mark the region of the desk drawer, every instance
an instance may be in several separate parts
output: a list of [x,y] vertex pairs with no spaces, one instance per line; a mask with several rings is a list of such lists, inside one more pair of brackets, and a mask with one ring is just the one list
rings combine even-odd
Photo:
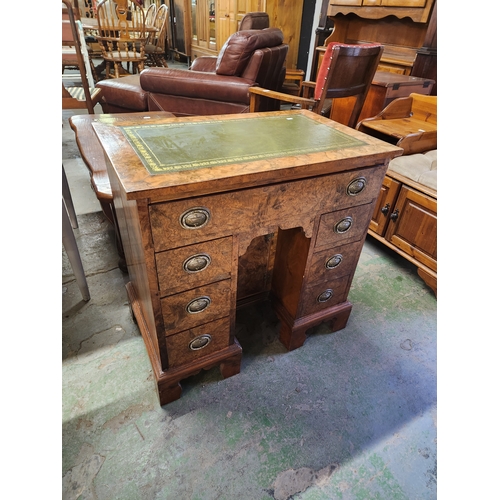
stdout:
[[255,233],[256,229],[265,227],[270,233],[277,227],[300,227],[307,228],[311,226],[311,214],[326,213],[345,208],[370,203],[376,200],[386,171],[386,166],[382,164],[378,166],[273,185],[246,189],[234,192],[176,201],[152,204],[150,208],[150,218],[154,247],[157,252],[193,244],[203,241],[218,239],[234,234],[248,232]]
[[229,278],[231,274],[232,252],[232,238],[228,237],[201,243],[163,252],[156,254],[156,260],[158,279],[161,295],[171,295],[194,287]]
[[206,324],[171,335],[166,337],[166,342],[168,353],[169,368],[172,368],[184,365],[225,348],[229,346],[230,330],[230,323],[229,316]]
[[336,279],[331,280],[322,283],[316,284],[306,288],[303,295],[301,310],[299,312],[299,316],[306,316],[317,312],[345,301],[348,294],[351,275],[347,275]]
[[225,280],[219,282],[197,288],[181,293],[167,297],[161,300],[161,305],[166,335],[171,335],[177,332],[191,328],[229,315],[231,300],[231,280]]
[[316,249],[328,246],[333,247],[354,242],[359,241],[365,237],[371,217],[373,213],[373,204],[368,204],[360,206],[329,213],[322,216],[320,220],[320,224],[315,244]]
[[354,273],[363,244],[363,241],[356,242],[321,251],[314,254],[312,260],[308,275],[308,279],[306,286],[321,282],[330,281],[346,275],[350,275]]

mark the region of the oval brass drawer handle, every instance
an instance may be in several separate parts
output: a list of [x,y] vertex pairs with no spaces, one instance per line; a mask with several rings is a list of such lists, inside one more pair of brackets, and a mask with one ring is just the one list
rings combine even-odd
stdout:
[[334,232],[338,234],[342,234],[345,233],[351,229],[353,221],[352,217],[346,217],[341,220],[335,224],[334,228]]
[[317,301],[319,303],[323,303],[329,300],[333,297],[333,291],[332,289],[328,289],[324,291],[319,295],[318,294]]
[[337,267],[341,264],[343,258],[342,254],[336,254],[329,258],[325,263],[325,268],[328,269],[333,269]]
[[195,314],[203,312],[211,303],[210,297],[206,296],[201,296],[189,302],[186,307],[186,311],[190,314]]
[[180,217],[180,223],[183,228],[188,229],[198,229],[203,227],[209,222],[211,215],[209,209],[204,207],[196,207],[188,210],[183,213]]
[[360,177],[355,179],[349,183],[346,189],[348,195],[353,196],[355,196],[361,193],[365,188],[367,184],[366,178],[362,177]]
[[210,335],[206,334],[204,334],[196,337],[189,342],[189,349],[194,351],[203,349],[204,348],[210,343],[212,339]]
[[184,261],[183,266],[184,271],[188,273],[194,273],[202,271],[208,267],[211,263],[211,257],[207,254],[197,254],[191,256]]

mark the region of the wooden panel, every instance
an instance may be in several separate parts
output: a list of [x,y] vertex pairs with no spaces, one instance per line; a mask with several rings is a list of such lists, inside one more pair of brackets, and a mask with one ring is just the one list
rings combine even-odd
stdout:
[[183,290],[204,284],[229,278],[231,273],[232,238],[224,238],[184,247],[156,254],[157,271],[160,291],[161,295],[171,295]]
[[386,235],[386,239],[409,255],[433,270],[437,271],[437,201],[403,185],[400,192],[395,208],[399,212],[396,220],[389,223]]
[[282,30],[284,37],[284,43],[289,45],[289,49],[286,60],[286,67],[289,69],[297,69],[297,63],[299,47],[301,27],[303,4],[303,0],[267,0],[267,9],[270,19],[270,26],[278,28]]
[[[380,235],[383,235],[389,220],[389,216],[393,211],[395,202],[400,189],[401,184],[387,176],[384,178],[379,197],[375,205],[375,209],[372,218],[370,222],[369,229]],[[385,212],[381,212],[383,208]]]
[[[231,307],[231,280],[227,280],[204,286],[165,298],[161,300],[161,307],[165,326],[166,334],[168,335],[212,321],[228,315]],[[189,312],[187,308],[191,308],[193,312]],[[209,301],[205,302],[207,297]]]
[[382,6],[393,7],[425,7],[427,2],[430,0],[381,0],[381,4]]
[[239,258],[238,265],[238,278],[237,295],[239,304],[251,302],[254,297],[257,301],[261,296],[269,291],[271,287],[271,280],[274,262],[277,238],[275,234],[261,236],[253,239],[246,252]]
[[[225,348],[229,345],[230,331],[230,323],[229,318],[223,318],[173,335],[167,336],[166,341],[168,352],[169,364],[169,368],[175,368],[192,362]],[[210,341],[206,346],[194,351],[190,346],[193,340],[202,336],[209,336]]]

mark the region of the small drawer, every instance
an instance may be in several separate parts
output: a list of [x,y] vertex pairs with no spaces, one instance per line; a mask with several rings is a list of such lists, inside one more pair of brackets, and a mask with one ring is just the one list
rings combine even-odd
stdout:
[[305,289],[302,301],[302,307],[299,316],[303,317],[315,313],[343,302],[347,299],[351,275],[347,275],[337,279],[313,285]]
[[359,257],[363,245],[363,241],[353,243],[336,247],[318,252],[313,255],[311,264],[308,275],[308,280],[305,286],[309,286],[314,283],[328,281],[347,275],[354,273]]
[[198,359],[228,347],[230,335],[230,319],[227,317],[203,325],[180,332],[166,337],[166,341],[168,356],[169,368],[173,368],[188,364]]
[[156,260],[159,288],[162,295],[172,295],[181,291],[205,284],[230,278],[231,274],[232,252],[232,237],[218,239],[163,252],[156,254]]
[[331,247],[359,241],[365,237],[373,212],[373,204],[369,204],[337,211],[326,214],[321,217],[318,231],[315,243],[315,248],[318,249],[326,246]]
[[226,280],[197,288],[161,299],[161,305],[166,335],[171,335],[177,332],[197,326],[229,315],[231,300],[231,280]]
[[224,196],[214,196],[155,204],[150,206],[150,219],[154,248],[158,252],[193,244],[202,241],[217,239],[232,234],[231,228],[228,224],[228,211],[227,202],[224,204]]

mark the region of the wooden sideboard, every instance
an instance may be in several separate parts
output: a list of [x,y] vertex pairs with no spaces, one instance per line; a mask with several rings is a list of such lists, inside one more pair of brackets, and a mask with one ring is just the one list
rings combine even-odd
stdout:
[[280,340],[290,351],[303,345],[308,328],[329,320],[333,331],[345,328],[352,306],[348,299],[349,289],[389,160],[401,154],[401,149],[307,111],[295,111],[184,118],[158,118],[140,114],[118,127],[97,119],[93,125],[104,151],[130,277],[127,289],[132,309],[145,343],[152,364],[161,405],[181,397],[181,380],[204,369],[219,366],[224,379],[239,372],[242,352],[234,333],[241,259],[257,238],[273,233],[277,235],[272,276],[271,300],[281,323]]
[[[310,79],[314,80],[324,48],[329,42],[357,43],[378,42],[385,46],[378,70],[405,75],[409,75],[436,80],[437,48],[437,0],[323,0],[322,15],[317,39],[322,41],[314,56],[313,67]],[[320,33],[329,34],[326,38]]]

